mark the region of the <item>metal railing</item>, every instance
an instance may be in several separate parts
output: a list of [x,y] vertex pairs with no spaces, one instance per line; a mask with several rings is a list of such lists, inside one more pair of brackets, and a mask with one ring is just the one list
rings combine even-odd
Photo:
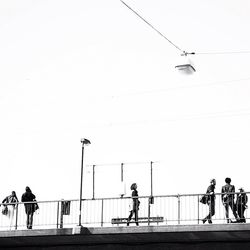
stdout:
[[[144,223],[139,225],[177,225],[202,224],[202,220],[209,212],[209,206],[205,204],[200,203],[200,199],[203,194],[176,194],[178,195],[155,196],[144,196],[138,197],[140,201],[139,212],[139,217],[149,217],[148,223]],[[82,199],[82,225],[88,227],[106,227],[115,226],[110,222],[115,218],[127,218],[129,214],[129,207],[132,201],[131,197],[124,197],[122,198],[114,198]],[[75,227],[78,223],[79,215],[79,200],[57,200],[55,201],[43,201],[37,202],[40,208],[34,213],[33,222],[33,229],[39,229]],[[13,218],[9,215],[0,214],[0,230],[17,229],[26,229],[26,217],[24,203],[15,203],[14,215]],[[225,213],[225,209],[221,200],[221,193],[215,194],[215,214],[212,218],[213,223],[226,223]],[[150,221],[150,217],[163,217],[163,221],[155,223]],[[230,208],[229,210],[229,218],[234,221],[235,219]],[[244,215],[248,223],[249,218],[247,208]],[[1,204],[2,210],[5,204]],[[13,204],[8,204],[9,208]]]

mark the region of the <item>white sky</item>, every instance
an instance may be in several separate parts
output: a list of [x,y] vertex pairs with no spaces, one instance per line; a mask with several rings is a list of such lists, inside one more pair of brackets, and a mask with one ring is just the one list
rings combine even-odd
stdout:
[[[81,151],[80,137],[88,138],[92,143],[85,151],[84,164],[159,161],[154,168],[154,194],[198,193],[205,192],[211,178],[217,178],[217,193],[229,175],[236,187],[242,186],[250,192],[249,172],[250,130],[250,53],[195,55],[191,57],[197,71],[194,75],[182,75],[175,71],[176,62],[183,60],[179,51],[148,26],[118,0],[0,0],[0,155],[1,177],[0,187],[2,199],[14,189],[19,198],[28,184],[39,200],[79,198]],[[250,4],[249,0],[174,0],[127,0],[126,2],[178,46],[187,51],[201,53],[250,51],[249,22]],[[119,165],[111,167],[97,167],[97,196],[113,196],[119,194]],[[139,182],[139,194],[149,195],[149,165],[131,166],[126,175],[127,189],[132,181]],[[91,169],[85,166],[83,196],[91,197]]]

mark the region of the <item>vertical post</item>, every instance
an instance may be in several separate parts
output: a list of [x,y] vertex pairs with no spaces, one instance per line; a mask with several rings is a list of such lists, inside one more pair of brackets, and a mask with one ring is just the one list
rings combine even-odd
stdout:
[[153,195],[153,163],[151,160],[150,165],[150,170],[151,184],[151,198]]
[[16,206],[16,215],[15,226],[15,230],[17,230],[18,216],[18,203]]
[[123,170],[124,164],[125,163],[121,163],[121,181],[122,183],[124,179],[123,176],[124,178],[123,174],[124,168]]
[[103,227],[103,213],[104,205],[104,201],[102,198],[101,209],[101,227]]
[[123,184],[124,178],[124,163],[121,163],[121,195],[120,193],[122,199],[123,197],[125,192],[124,189],[124,182]]
[[84,142],[82,142],[82,150],[81,165],[81,175],[80,188],[80,192],[79,207],[79,224],[77,225],[81,226],[81,218],[82,202],[82,192],[83,176],[83,165],[84,149]]
[[151,212],[150,209],[151,199],[149,196],[148,203],[148,225],[150,225],[150,216]]
[[200,198],[199,200],[199,195],[197,196],[198,200],[197,198],[198,208],[198,215],[196,216],[198,216],[197,220],[199,225],[199,202]]
[[179,194],[177,195],[178,201],[178,224],[180,224],[180,195]]
[[150,165],[150,181],[151,185],[150,190],[150,195],[149,202],[150,204],[154,204],[153,191],[153,163],[151,160]]
[[61,206],[60,219],[60,228],[63,228],[63,214],[64,210],[63,205],[64,207],[63,200],[61,200]]
[[92,173],[93,177],[93,182],[92,180],[93,184],[93,195],[92,199],[95,199],[95,165],[93,165],[93,175]]
[[59,206],[60,204],[58,200],[57,205],[57,230],[59,227]]

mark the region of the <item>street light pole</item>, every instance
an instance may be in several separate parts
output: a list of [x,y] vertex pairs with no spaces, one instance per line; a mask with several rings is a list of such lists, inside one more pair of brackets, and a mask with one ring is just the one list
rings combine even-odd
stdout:
[[81,219],[82,203],[82,193],[83,177],[83,166],[84,150],[84,145],[89,145],[90,143],[91,142],[87,139],[83,138],[84,139],[81,139],[82,146],[82,150],[81,165],[81,175],[80,188],[80,192],[79,207],[79,226],[81,226]]

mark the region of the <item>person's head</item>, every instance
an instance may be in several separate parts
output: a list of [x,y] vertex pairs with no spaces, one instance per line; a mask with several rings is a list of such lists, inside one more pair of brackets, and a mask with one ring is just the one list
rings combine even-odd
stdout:
[[225,180],[226,183],[229,184],[231,183],[231,178],[227,177]]
[[212,184],[210,185],[216,185],[216,180],[215,179],[211,179],[210,183]]
[[14,191],[13,190],[11,194],[14,198],[16,196],[16,192]]
[[130,188],[132,190],[136,190],[137,188],[137,184],[135,183],[133,183]]
[[241,186],[239,189],[240,192],[244,192],[244,190]]
[[25,191],[27,192],[31,192],[31,189],[27,186],[26,185]]

